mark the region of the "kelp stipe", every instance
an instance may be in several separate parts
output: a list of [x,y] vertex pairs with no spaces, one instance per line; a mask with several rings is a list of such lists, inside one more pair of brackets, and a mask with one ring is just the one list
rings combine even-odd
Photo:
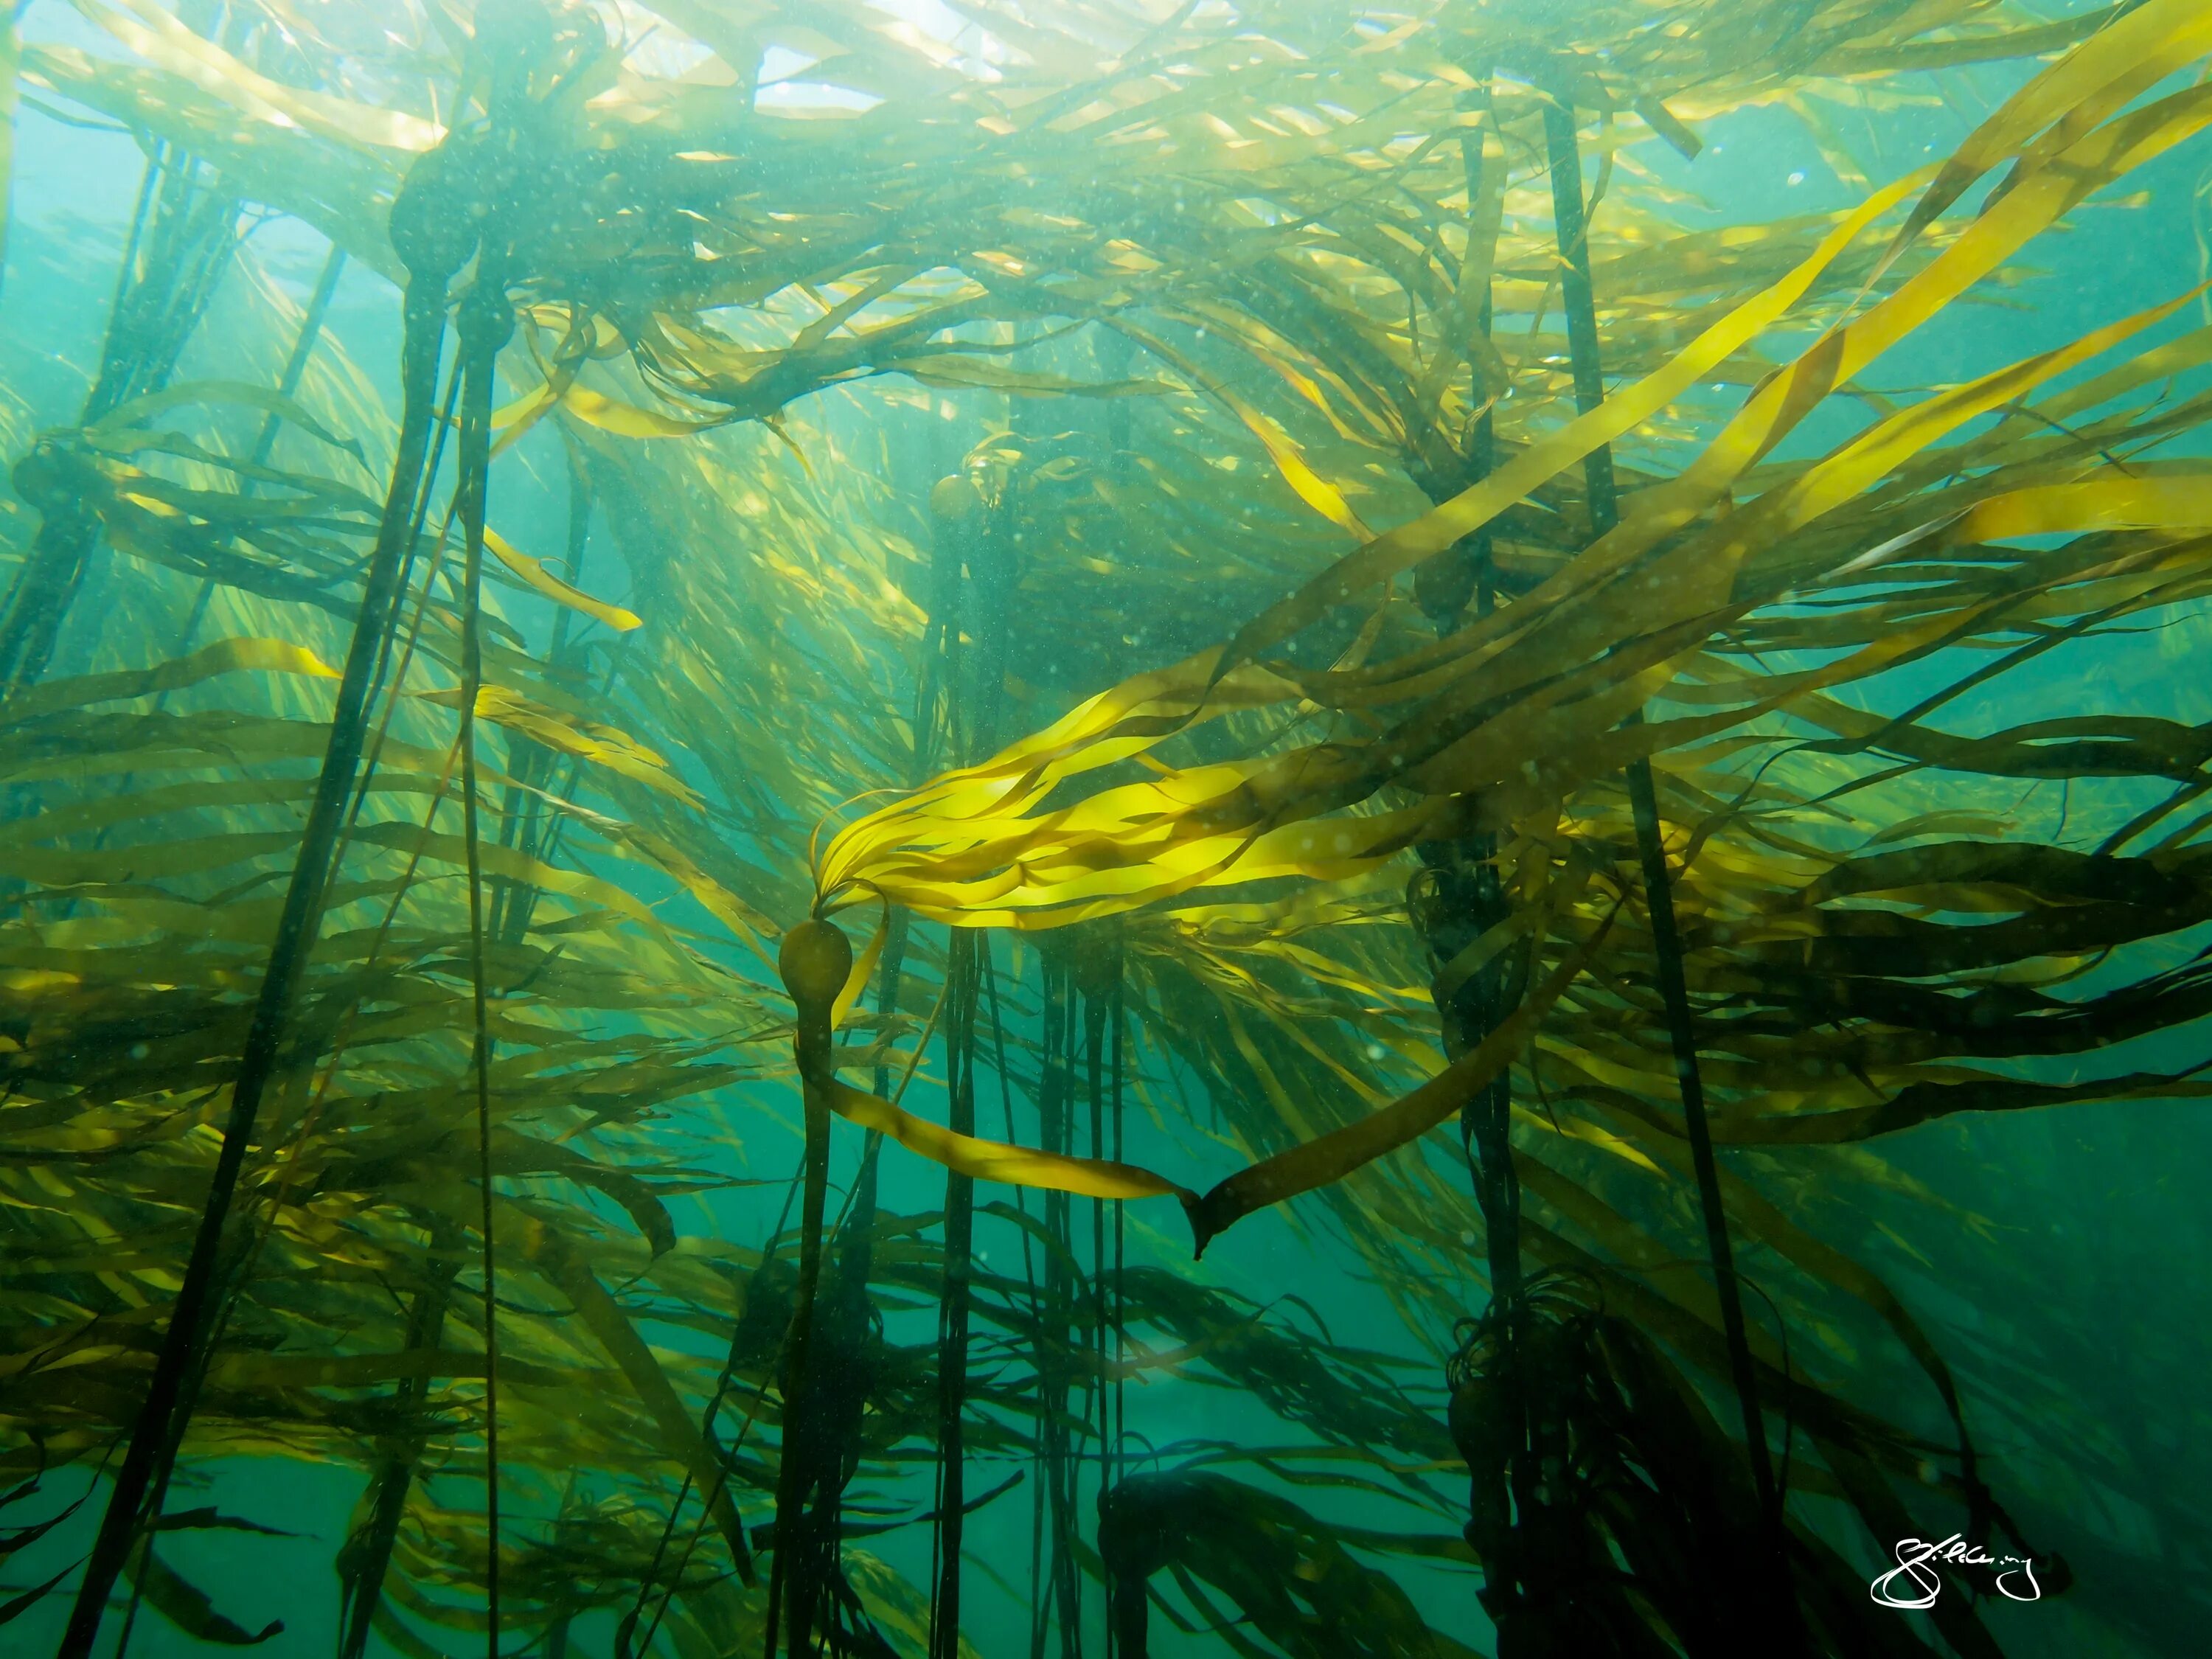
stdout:
[[113,1580],[135,1540],[140,1502],[175,1455],[177,1396],[192,1358],[231,1198],[276,1057],[302,958],[309,947],[344,804],[351,791],[367,721],[369,672],[396,612],[401,543],[414,508],[429,434],[431,398],[445,331],[446,287],[470,250],[434,233],[410,247],[407,337],[403,351],[404,409],[397,459],[331,723],[331,736],[233,1091],[223,1152],[170,1317],[157,1368],[129,1441],[60,1652],[72,1659],[88,1654]]

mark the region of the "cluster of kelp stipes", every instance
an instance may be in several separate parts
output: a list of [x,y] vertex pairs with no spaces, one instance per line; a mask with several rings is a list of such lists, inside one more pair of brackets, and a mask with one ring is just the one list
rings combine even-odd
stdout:
[[[163,1559],[165,1533],[268,1524],[191,1503],[195,1464],[247,1455],[355,1470],[362,1494],[333,1563],[341,1650],[961,1655],[966,1519],[988,1503],[1033,1505],[1030,1652],[1462,1655],[1478,1593],[1503,1656],[1997,1653],[1973,1601],[1944,1596],[1918,1626],[1869,1602],[1866,1563],[1931,1525],[2030,1556],[1939,1340],[1838,1239],[1865,1194],[1923,1207],[1969,1260],[1988,1242],[1866,1143],[1948,1115],[2201,1091],[2173,1037],[2212,998],[2180,934],[2212,916],[2211,737],[2086,683],[2051,717],[2017,691],[2076,644],[2166,626],[2212,588],[2212,471],[2188,458],[2208,410],[2191,291],[1963,383],[1901,387],[1919,331],[2017,277],[2033,243],[2212,125],[2202,0],[2127,0],[2047,21],[1986,0],[1198,6],[973,0],[951,39],[849,0],[295,5],[291,0],[76,0],[104,45],[5,36],[11,97],[137,137],[148,162],[96,367],[74,419],[5,390],[14,565],[0,618],[0,1562],[76,1526],[86,1553],[0,1600],[0,1624],[72,1607],[61,1653],[161,1620],[217,1644],[275,1636]],[[1795,111],[1861,206],[1697,230],[1650,154],[1752,105]],[[1299,1296],[1250,1303],[1146,1249],[1183,1205],[1200,1247],[1260,1208],[1285,1212],[1403,1321],[1406,1358],[1341,1344]],[[1839,109],[1896,110],[1984,65],[2008,91],[1948,159],[1877,185],[1836,132]],[[699,1230],[741,1144],[802,1106],[805,1162],[760,1244]],[[1271,1443],[1171,1443],[1127,1382],[1163,1373],[1218,1386],[1276,1425]],[[395,292],[396,410],[329,319],[363,266]],[[565,558],[501,532],[499,483],[526,459],[567,477]],[[282,214],[330,242],[304,305],[258,262],[249,233]],[[946,1167],[940,1208],[895,1212],[878,1172],[916,1153]],[[895,1572],[868,1540],[901,1526],[934,1534],[928,1583]],[[1404,1506],[1395,1530],[1332,1519],[1345,1497]],[[1917,668],[1910,706],[1861,687]]]

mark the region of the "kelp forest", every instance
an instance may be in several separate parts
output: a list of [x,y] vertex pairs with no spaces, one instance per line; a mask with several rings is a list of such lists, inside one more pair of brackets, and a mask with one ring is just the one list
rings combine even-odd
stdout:
[[128,1659],[246,1647],[343,1659],[1692,1659],[2190,1654],[2212,1626],[2205,1097],[2212,1054],[2212,8],[2185,0],[21,0],[0,15],[7,258],[0,310],[0,1631],[9,1654]]

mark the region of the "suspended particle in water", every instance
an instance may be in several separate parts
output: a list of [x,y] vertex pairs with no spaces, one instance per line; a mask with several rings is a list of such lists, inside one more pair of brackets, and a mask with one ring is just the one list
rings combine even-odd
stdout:
[[1462,1229],[1459,1236],[1461,1243],[1465,1247],[1473,1247],[1476,1242],[1476,1237],[1473,1231]]
[[1807,173],[1802,170],[1796,170],[1789,174],[1787,180],[1788,185],[1794,186],[1801,185],[1806,180]]

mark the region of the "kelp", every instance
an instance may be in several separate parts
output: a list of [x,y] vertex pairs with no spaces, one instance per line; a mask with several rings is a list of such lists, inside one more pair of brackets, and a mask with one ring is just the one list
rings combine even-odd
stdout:
[[[1944,1115],[2198,1092],[2164,1040],[2202,1014],[2201,734],[2184,721],[2088,700],[2061,718],[1966,713],[2054,650],[2166,623],[2203,597],[2208,507],[2183,291],[1952,386],[1875,388],[1868,374],[2014,275],[2069,214],[2202,133],[2202,19],[2172,0],[2044,21],[1983,6],[1737,4],[1722,29],[1678,6],[1447,9],[1352,24],[1315,9],[965,8],[981,58],[868,7],[659,5],[643,37],[588,7],[396,9],[373,41],[325,8],[207,38],[149,0],[84,0],[112,48],[26,41],[23,85],[124,123],[159,157],[143,314],[231,325],[201,252],[241,202],[292,214],[404,291],[402,408],[341,389],[318,319],[266,383],[180,369],[187,349],[109,356],[157,374],[27,444],[13,476],[56,572],[98,544],[155,643],[52,605],[0,711],[9,1385],[1,1461],[95,1468],[137,1421],[153,1503],[113,1504],[102,1571],[170,1526],[161,1461],[238,1450],[350,1467],[368,1480],[340,1558],[348,1652],[541,1634],[550,1651],[606,1618],[635,1650],[961,1653],[961,1518],[1028,1469],[1042,1557],[1034,1641],[1100,1615],[1135,1654],[1148,1607],[1239,1650],[1458,1652],[1395,1580],[1407,1561],[1479,1566],[1501,1644],[1725,1653],[1743,1644],[1711,1566],[1754,1547],[1758,1454],[1778,1429],[1796,1646],[1922,1651],[1857,1592],[1859,1561],[1934,1507],[2013,1539],[1954,1332],[1836,1238],[1854,1191],[1882,1190],[1974,1250],[1972,1224],[1866,1144]],[[1633,150],[1759,102],[1800,109],[1960,64],[2009,64],[2008,94],[1951,156],[1832,214],[1692,229]],[[1264,1209],[1366,1278],[1424,1361],[1366,1352],[1166,1263],[1168,1196],[1207,1238]],[[1680,1074],[1684,1010],[1750,1304],[1747,1352],[1771,1424],[1718,1428],[1729,1320],[1705,1274]],[[1595,116],[1587,309],[1613,390],[1577,387],[1545,128]],[[730,1183],[732,1152],[799,1122],[797,1229],[740,1244],[673,1200]],[[1233,1396],[1239,1434],[1140,1471],[1151,1378]],[[1521,1206],[1508,1257],[1440,1125],[1480,1097]],[[1442,952],[1407,880],[1449,846],[1492,895]],[[141,1548],[132,1570],[152,1611],[211,1640],[252,1634]],[[570,487],[566,562],[501,494],[558,447]],[[850,1540],[911,1523],[951,1551],[920,1590]],[[800,121],[760,81],[766,52],[796,52],[845,115]],[[872,1183],[921,1158],[948,1171],[942,1215],[880,1206]],[[1345,1524],[1283,1486],[1414,1506],[1420,1532]],[[1437,1062],[1437,1011],[1479,984],[1487,1022]],[[834,973],[771,973],[843,923],[860,949]],[[1541,1498],[1505,1441],[1516,1423],[1566,1471]],[[833,1221],[831,1176],[859,1147],[868,1197]],[[2034,780],[2064,780],[2070,821],[2019,805]],[[597,516],[629,577],[580,568]],[[1995,1650],[1972,1612],[1949,1606],[1946,1642]],[[1900,709],[1880,689],[1900,668],[1941,682]]]

